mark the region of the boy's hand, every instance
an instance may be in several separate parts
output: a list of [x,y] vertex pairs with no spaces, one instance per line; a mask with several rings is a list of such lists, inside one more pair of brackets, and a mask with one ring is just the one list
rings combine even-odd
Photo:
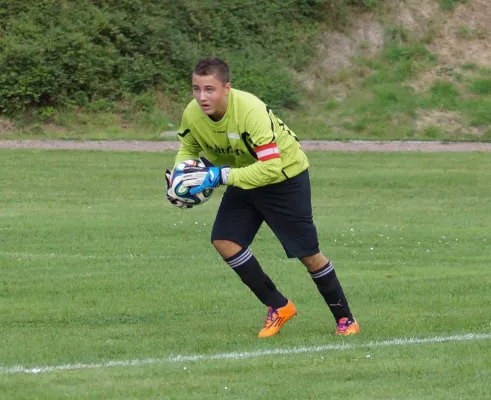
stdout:
[[215,188],[228,182],[228,176],[230,172],[230,167],[224,166],[216,167],[205,158],[201,156],[201,161],[207,166],[203,167],[192,167],[194,168],[187,173],[184,169],[183,183],[185,186],[192,187],[189,192],[193,195],[206,189]]
[[170,184],[171,172],[168,170],[166,170],[165,175],[166,180],[167,184],[166,198],[172,205],[177,207],[180,208],[191,208],[194,206],[189,204],[188,204],[170,195],[169,194]]

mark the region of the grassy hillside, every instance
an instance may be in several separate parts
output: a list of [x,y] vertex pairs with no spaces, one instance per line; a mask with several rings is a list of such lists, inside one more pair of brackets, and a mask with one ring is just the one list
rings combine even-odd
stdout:
[[325,55],[310,67],[310,75],[303,76],[308,82],[304,105],[303,113],[294,113],[293,117],[300,131],[307,132],[314,138],[346,139],[354,137],[362,139],[491,140],[491,58],[488,46],[490,37],[491,3],[477,0],[467,1],[442,1],[417,0],[404,3],[388,2],[387,7],[378,9],[376,13],[358,15],[347,32],[325,35]]
[[[197,56],[214,53],[227,59],[233,67],[233,86],[258,94],[283,117],[302,139],[427,140],[491,140],[491,57],[486,47],[490,37],[491,4],[481,0],[417,0],[409,2],[383,1],[289,1],[281,6],[274,1],[265,11],[271,22],[245,14],[255,3],[250,0],[241,8],[235,2],[218,12],[212,2],[184,1],[166,11],[172,18],[186,15],[189,25],[179,33],[188,35],[176,42],[176,31],[158,24],[164,14],[145,20],[148,27],[125,21],[118,33],[138,32],[142,41],[145,34],[167,38],[148,50],[156,52],[162,45],[173,57],[156,56],[150,61],[141,59],[140,67],[134,63],[129,75],[112,75],[107,87],[97,83],[100,75],[89,69],[94,76],[82,76],[90,84],[85,92],[74,90],[57,102],[41,102],[33,107],[19,108],[15,113],[6,109],[0,117],[0,138],[136,139],[141,140],[163,140],[174,139],[183,105],[192,98],[187,90],[188,72]],[[127,7],[137,8],[146,1],[120,2],[97,2],[119,8],[117,13],[113,8],[91,9],[99,18],[83,32],[99,32],[87,43],[113,37],[102,28],[118,19]],[[45,31],[56,39],[56,28],[39,26],[31,29],[33,35]],[[85,53],[103,59],[107,53],[92,53],[80,43],[79,63]],[[122,41],[112,40],[112,55],[121,53]],[[3,47],[13,52],[20,45],[10,35],[10,47]],[[66,68],[55,61],[55,54],[46,68]],[[0,14],[0,28],[7,27],[8,16]],[[149,73],[156,82],[146,82],[145,72]],[[212,18],[203,18],[211,11],[217,11]],[[132,48],[134,61],[139,58],[136,49]],[[67,16],[71,10],[68,6],[61,15]],[[17,21],[18,30],[26,28]],[[192,39],[198,31],[199,41]],[[0,81],[9,90],[5,79]],[[7,60],[4,52],[0,62]],[[290,28],[295,19],[295,31]],[[235,35],[226,35],[235,29]]]

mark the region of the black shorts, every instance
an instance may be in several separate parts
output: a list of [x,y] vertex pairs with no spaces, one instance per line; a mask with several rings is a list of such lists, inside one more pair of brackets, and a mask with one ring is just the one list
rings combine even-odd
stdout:
[[227,240],[235,242],[244,248],[249,247],[264,220],[279,240],[289,258],[299,258],[319,253],[319,246],[316,228],[313,222],[312,211],[310,182],[308,170],[296,176],[280,183],[247,190],[231,186],[226,189],[221,202],[212,231],[211,240]]

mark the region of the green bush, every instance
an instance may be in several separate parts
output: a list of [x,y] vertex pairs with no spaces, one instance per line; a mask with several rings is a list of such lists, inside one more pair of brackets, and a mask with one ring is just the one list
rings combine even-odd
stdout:
[[375,7],[377,0],[231,0],[222,3],[212,0],[79,0],[0,0],[0,113],[17,113],[32,107],[86,106],[96,101],[93,108],[106,107],[107,103],[131,95],[137,95],[158,90],[176,98],[189,88],[189,74],[199,56],[219,55],[227,59],[233,67],[236,87],[255,92],[276,107],[294,107],[298,102],[298,91],[289,71],[301,69],[315,52],[315,33],[319,24],[328,21],[341,21],[352,7]]
[[260,49],[254,49],[251,51],[236,52],[230,55],[229,61],[232,72],[232,85],[236,88],[249,91],[257,95],[273,109],[278,109],[282,107],[294,108],[299,104],[300,92],[292,78],[291,74],[285,69],[285,64],[269,55]]

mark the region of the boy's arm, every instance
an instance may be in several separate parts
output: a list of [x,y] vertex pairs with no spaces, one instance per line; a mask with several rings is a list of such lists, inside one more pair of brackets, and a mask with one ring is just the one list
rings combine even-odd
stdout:
[[190,169],[185,179],[187,186],[196,186],[191,189],[192,194],[199,192],[207,188],[213,188],[224,184],[236,186],[245,189],[250,189],[268,185],[278,181],[282,174],[282,164],[280,151],[277,145],[274,129],[274,124],[269,114],[269,110],[264,105],[264,109],[255,109],[249,112],[246,121],[245,129],[248,133],[243,139],[248,150],[258,160],[247,167],[237,168],[230,168],[226,166],[211,166]]
[[187,119],[184,112],[182,119],[181,126],[179,130],[178,135],[180,142],[180,147],[176,156],[175,165],[182,161],[194,159],[198,159],[199,155],[202,150],[199,144],[193,136],[190,125],[188,124]]
[[246,129],[249,134],[246,138],[247,146],[255,155],[258,161],[246,167],[238,168],[232,168],[228,177],[228,185],[249,189],[251,188],[265,186],[274,182],[282,175],[282,164],[280,150],[276,143],[275,126],[270,115],[270,111],[265,105],[263,109],[255,109],[249,112],[246,121]]

